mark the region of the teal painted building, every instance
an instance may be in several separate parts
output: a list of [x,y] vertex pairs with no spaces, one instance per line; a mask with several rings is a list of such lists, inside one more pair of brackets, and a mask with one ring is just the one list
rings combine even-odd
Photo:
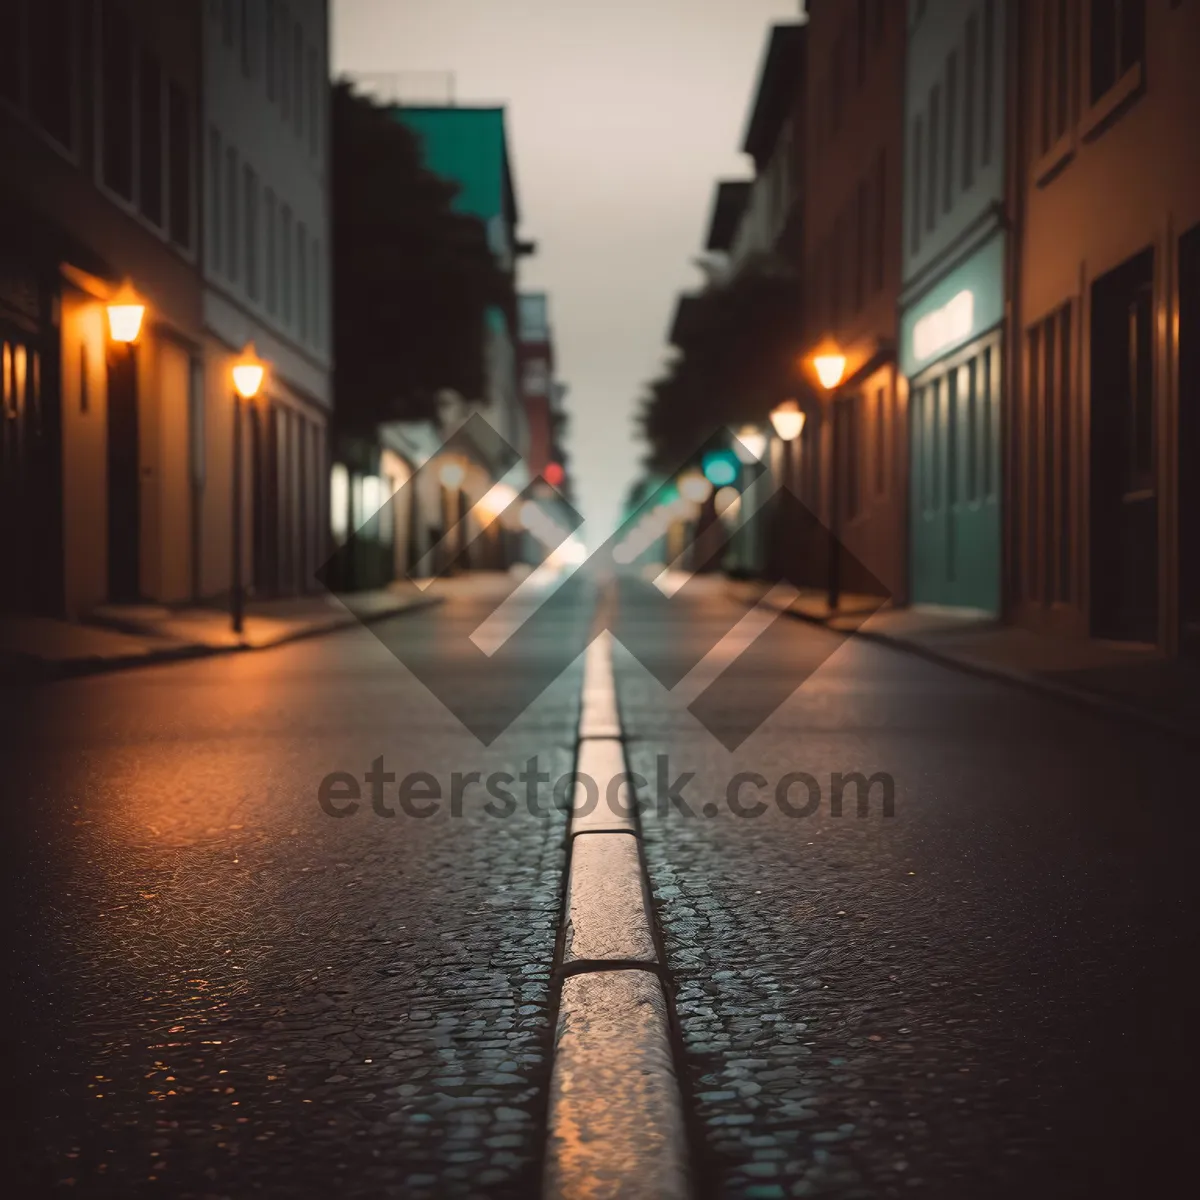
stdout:
[[909,383],[910,478],[909,567],[911,602],[940,605],[1000,615],[1003,597],[1003,563],[1001,446],[1004,373],[1006,242],[1003,226],[1004,180],[1004,0],[910,0],[905,122],[904,283],[900,304],[899,363]]

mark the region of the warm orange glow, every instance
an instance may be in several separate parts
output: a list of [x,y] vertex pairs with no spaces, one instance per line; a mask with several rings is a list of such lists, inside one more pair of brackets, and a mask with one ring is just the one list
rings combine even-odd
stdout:
[[793,441],[801,435],[805,424],[806,416],[795,399],[789,399],[777,406],[770,414],[770,419],[776,433],[780,439],[786,442]]
[[846,357],[842,354],[824,353],[815,356],[812,361],[814,369],[821,384],[827,390],[832,390],[840,384],[844,375],[846,364]]
[[111,339],[116,343],[129,344],[136,342],[142,328],[146,307],[134,291],[131,285],[125,283],[106,305]]
[[238,395],[245,400],[252,400],[259,394],[265,377],[265,366],[257,357],[252,345],[248,345],[239,360],[232,368],[233,383]]

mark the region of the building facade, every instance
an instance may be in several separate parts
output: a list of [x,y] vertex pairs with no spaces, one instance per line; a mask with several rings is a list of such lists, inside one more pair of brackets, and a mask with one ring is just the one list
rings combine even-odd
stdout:
[[909,504],[910,599],[915,603],[955,606],[999,616],[1002,609],[1002,413],[1005,378],[1006,253],[1005,84],[1007,4],[1002,0],[909,0],[906,67],[903,235],[903,283],[899,320],[899,365],[909,387]]
[[205,243],[203,258],[206,388],[202,454],[202,592],[213,596],[229,588],[232,569],[229,534],[233,520],[233,400],[229,369],[248,344],[268,367],[262,394],[246,411],[242,440],[242,573],[256,596],[269,596],[307,591],[328,550],[329,423],[332,404],[330,283],[328,0],[206,0],[204,5],[203,182],[201,209]]
[[1198,291],[1200,287],[1200,144],[1194,129],[1200,94],[1194,47],[1200,44],[1200,7],[1175,0],[1020,0],[1012,69],[1021,85],[1013,89],[1012,155],[1019,233],[1014,290],[1016,312],[1009,367],[1014,390],[1009,425],[1010,598],[1014,619],[1035,629],[1156,645],[1169,653],[1195,646],[1200,626],[1200,523],[1196,473],[1200,460]]
[[[198,519],[201,502],[195,429],[202,413],[204,338],[198,259],[201,248],[198,189],[201,10],[199,0],[163,5],[146,0],[8,0],[0,14],[0,217],[0,607],[76,618],[109,601],[184,601],[202,592]],[[117,302],[144,310],[139,328],[110,323],[110,306]]]
[[[516,277],[519,258],[534,251],[532,245],[521,241],[517,232],[520,219],[506,129],[506,113],[502,107],[401,107],[394,110],[397,119],[409,127],[421,141],[425,164],[432,172],[460,185],[453,208],[483,222],[490,247],[501,269]],[[527,450],[529,430],[518,382],[519,319],[515,304],[509,307],[493,306],[487,310],[481,335],[484,347],[485,377],[483,395],[463,398],[463,403],[446,414],[457,422],[477,410],[503,439],[524,456]]]
[[549,302],[546,293],[523,293],[518,296],[519,366],[520,389],[529,433],[526,458],[529,474],[534,477],[545,473],[554,459],[555,430],[554,425],[556,402],[554,374],[555,366],[553,338],[549,317]]
[[845,374],[836,398],[810,402],[800,445],[800,491],[807,504],[867,570],[856,575],[853,562],[840,584],[847,591],[884,589],[893,599],[907,597],[907,392],[897,364],[896,321],[902,274],[903,125],[906,16],[905,6],[884,0],[810,0],[808,7],[808,69],[805,94],[803,272],[806,283],[804,358],[827,348],[846,356]]

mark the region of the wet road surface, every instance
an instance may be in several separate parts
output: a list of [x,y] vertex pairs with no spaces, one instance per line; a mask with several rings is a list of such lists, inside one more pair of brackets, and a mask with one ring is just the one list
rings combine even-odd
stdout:
[[[1195,1050],[1197,759],[1165,738],[783,617],[754,641],[734,636],[671,696],[642,664],[684,675],[744,614],[717,582],[700,580],[674,597],[669,622],[646,582],[625,579],[618,601],[616,675],[630,763],[649,780],[642,822],[656,914],[664,936],[698,1192],[707,1197],[1088,1197],[1173,1194],[1186,1190]],[[480,786],[465,785],[461,816],[452,811],[453,774],[571,770],[582,663],[575,662],[510,729],[485,746],[368,632],[357,630],[280,649],[3,692],[7,961],[4,1023],[8,1177],[18,1195],[231,1197],[536,1195],[549,1073],[552,963],[564,872],[563,821],[542,785],[532,812],[517,781],[511,814],[495,816]],[[477,731],[495,719],[506,691],[464,642],[497,602],[483,585],[376,631],[457,705]],[[364,781],[352,815],[331,817],[317,803],[322,779],[336,771],[362,778],[380,757],[385,773],[428,772],[443,801],[427,818],[400,811],[395,781],[378,816]],[[511,672],[557,672],[564,646],[583,648],[595,597],[583,592],[536,624]],[[833,773],[890,776],[895,810],[884,816],[881,779],[862,818],[852,787],[832,815]],[[802,688],[732,752],[739,720],[804,680]],[[677,790],[690,815],[652,793],[690,773]],[[343,780],[328,789],[330,808],[353,805]],[[409,797],[423,809],[429,780]]]
[[[1193,978],[1197,947],[1196,788],[1198,761],[1170,741],[888,649],[781,617],[730,672],[730,653],[710,665],[726,672],[698,706],[712,729],[788,679],[808,682],[732,754],[628,654],[617,651],[616,671],[632,766],[655,785],[665,754],[671,781],[694,772],[681,794],[693,817],[668,800],[643,815],[649,870],[671,970],[701,1179],[709,1194],[725,1197],[1084,1197],[1181,1194],[1194,1174],[1188,1156],[1197,1064]],[[624,584],[618,635],[645,656],[694,662],[740,617],[722,587],[699,579],[674,598],[679,618],[666,627],[654,616],[648,584]],[[882,783],[860,819],[853,787],[845,791],[842,817],[831,816],[834,772],[886,773],[895,780],[894,816],[883,816]],[[791,816],[774,797],[789,772],[809,773],[820,786],[820,803],[809,816],[809,784],[797,781],[787,795]],[[767,786],[743,783],[737,803],[758,815],[734,815],[726,790],[737,772],[756,772]]]
[[[570,769],[580,682],[577,664],[490,748],[477,741],[367,631],[356,630],[271,651],[137,670],[6,694],[7,1016],[9,1177],[19,1194],[222,1196],[529,1196],[535,1189],[548,1071],[548,994],[563,864],[563,817],[528,812],[519,781],[511,816],[490,816],[480,787],[465,788],[461,817],[449,812],[453,772],[522,772],[532,756],[555,778]],[[436,656],[445,673],[474,660],[463,640],[496,603],[486,589],[373,629],[412,656]],[[444,794],[439,813],[414,819],[397,808],[397,783],[385,788],[394,817],[375,815],[366,783],[355,815],[331,818],[318,807],[319,782],[332,771],[363,776],[380,756],[388,773],[428,772]],[[589,608],[584,603],[540,626],[547,655],[584,642]],[[413,809],[425,809],[428,783],[414,787]]]

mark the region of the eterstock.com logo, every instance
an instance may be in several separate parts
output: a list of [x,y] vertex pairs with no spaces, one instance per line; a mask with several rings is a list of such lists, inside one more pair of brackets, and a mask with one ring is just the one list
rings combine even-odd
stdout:
[[[486,479],[500,479],[521,461],[516,451],[476,412],[372,514],[351,533],[317,574],[325,585],[467,730],[487,746],[502,734],[576,661],[591,639],[607,631],[670,693],[726,640],[746,614],[735,604],[706,607],[703,621],[688,620],[700,607],[704,579],[738,548],[767,547],[765,567],[771,579],[805,589],[835,568],[847,587],[879,598],[854,616],[858,624],[886,602],[886,590],[786,485],[776,486],[761,461],[743,453],[736,521],[716,512],[712,503],[694,506],[687,570],[677,588],[658,587],[645,580],[642,569],[662,543],[641,536],[657,515],[681,503],[673,478],[655,489],[607,540],[536,595],[514,596],[522,581],[512,576],[508,590],[474,621],[458,619],[439,623],[435,636],[415,636],[407,622],[373,623],[357,589],[356,564],[379,554],[384,530],[396,528],[395,513],[419,513],[430,497],[455,492],[444,520],[433,522],[431,544],[410,556],[409,584],[421,589],[468,566],[499,565],[516,535],[530,567],[546,566],[575,540],[583,518],[540,476],[518,491],[509,488],[497,505],[495,488],[475,496],[471,508],[457,505],[467,473],[459,464],[476,464]],[[837,638],[822,639],[798,656],[788,615],[772,610],[760,632],[686,704],[693,716],[729,750],[737,749],[839,646]],[[482,645],[474,634],[503,613],[504,636],[494,645]],[[706,454],[728,450],[729,435],[718,432],[687,460],[700,463]],[[601,581],[615,581],[615,603],[596,605]]]

